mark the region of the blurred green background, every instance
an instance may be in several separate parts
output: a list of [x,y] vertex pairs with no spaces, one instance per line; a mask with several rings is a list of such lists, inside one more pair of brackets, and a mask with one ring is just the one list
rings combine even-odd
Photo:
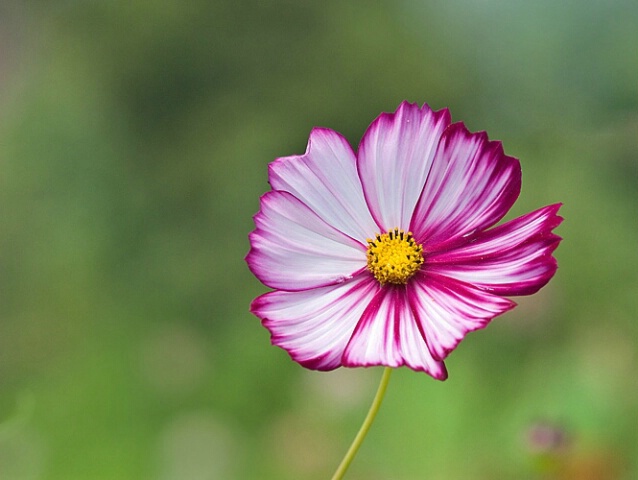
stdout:
[[381,369],[360,369],[321,373],[304,371],[270,343],[268,333],[248,311],[250,300],[267,290],[250,274],[243,260],[259,196],[268,189],[265,166],[276,157],[303,153],[312,126],[332,127],[357,145],[368,124],[382,111],[393,111],[403,99],[451,109],[453,118],[504,142],[506,153],[522,159],[523,191],[511,217],[553,202],[564,201],[558,275],[539,295],[520,299],[520,307],[468,337],[447,361],[450,379],[443,383],[402,368],[394,374],[382,411],[347,478],[355,480],[530,479],[638,479],[638,4],[634,1],[350,1],[292,1],[62,0],[55,2],[6,0],[0,5],[0,480],[86,480],[329,479],[353,437],[372,399]]

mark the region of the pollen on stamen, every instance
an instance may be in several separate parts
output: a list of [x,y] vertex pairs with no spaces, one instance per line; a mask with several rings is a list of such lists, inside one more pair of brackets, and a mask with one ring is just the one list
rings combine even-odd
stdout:
[[421,267],[424,261],[422,246],[414,241],[411,232],[405,232],[397,227],[385,233],[375,235],[375,241],[368,239],[367,260],[367,267],[381,285],[388,283],[395,284],[405,284]]

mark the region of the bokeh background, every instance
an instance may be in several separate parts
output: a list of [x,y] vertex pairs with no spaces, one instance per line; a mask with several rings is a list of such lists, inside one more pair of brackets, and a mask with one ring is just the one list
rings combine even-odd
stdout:
[[383,408],[348,476],[352,480],[489,479],[629,480],[638,477],[638,4],[634,0],[598,1],[296,1],[61,0],[52,2],[7,0],[0,5],[0,478],[10,480],[100,480],[329,479],[354,435],[372,399],[381,369],[360,369],[321,373],[304,371],[270,343],[268,333],[248,311],[249,301],[266,290],[251,276],[243,260],[259,196],[267,190],[266,167],[275,157],[303,153],[312,126],[332,127],[357,145],[368,124],[382,111],[393,111],[403,99],[451,109],[453,118],[503,141],[507,153],[522,159],[524,189],[511,217],[559,200],[564,202],[558,274],[549,286],[480,332],[472,333],[448,359],[449,380],[442,383],[403,368],[394,373]]

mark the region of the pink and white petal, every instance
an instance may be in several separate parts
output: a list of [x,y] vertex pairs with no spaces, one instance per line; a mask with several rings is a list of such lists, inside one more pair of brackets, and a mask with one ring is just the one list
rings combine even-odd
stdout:
[[393,114],[383,113],[374,121],[366,131],[359,147],[357,165],[367,202],[374,218],[382,230],[386,231],[397,227],[407,229],[415,207],[427,178],[439,140],[444,130],[450,123],[450,115],[447,108],[434,113],[426,103],[421,109],[418,105],[403,102]]
[[326,223],[298,199],[286,192],[272,191],[261,197],[261,210],[254,217],[256,228],[250,235],[251,248],[246,258],[249,268],[261,282],[272,288],[295,291],[344,282],[366,266],[366,247]]
[[560,204],[545,207],[515,219],[476,236],[472,242],[454,249],[428,256],[428,270],[463,282],[469,283],[498,295],[528,295],[536,292],[548,282],[557,270],[557,263],[552,254],[562,239],[551,231],[561,223],[562,218],[557,215]]
[[557,263],[552,253],[558,245],[559,239],[541,239],[534,242],[522,245],[516,249],[505,252],[499,257],[474,263],[456,264],[439,264],[428,269],[429,271],[444,275],[452,279],[474,285],[479,288],[500,295],[529,295],[535,293],[549,281],[557,270]]
[[456,248],[439,252],[432,252],[428,257],[428,264],[453,263],[458,264],[470,262],[474,262],[478,259],[486,259],[501,255],[505,251],[516,248],[520,245],[538,238],[558,239],[556,235],[552,233],[553,229],[560,225],[563,219],[557,214],[562,204],[552,204],[519,217],[486,231],[479,232],[466,243]]
[[520,164],[517,159],[505,155],[501,143],[497,141],[489,141],[486,132],[470,133],[462,123],[456,123],[449,126],[444,132],[435,155],[430,173],[412,219],[410,228],[418,240],[423,243],[426,250],[431,251],[455,244],[477,231],[490,227],[503,217],[511,207],[520,193],[521,179]]
[[432,355],[435,359],[444,360],[447,356],[469,332],[483,328],[495,317],[509,310],[515,306],[514,302],[506,298],[501,297],[460,282],[427,272],[420,272],[413,280],[409,294],[410,305],[418,322],[420,327],[424,333],[425,340]]
[[443,380],[447,379],[447,372],[442,361],[433,358],[424,339],[424,333],[415,319],[408,300],[406,288],[396,287],[385,287],[380,290],[363,314],[345,350],[343,357],[344,366],[352,367],[381,365],[395,368],[405,365],[417,371],[424,371],[436,379]]
[[380,288],[377,282],[369,275],[364,273],[342,284],[296,292],[276,291],[264,294],[253,301],[251,311],[262,320],[263,325],[271,332],[272,343],[287,351],[293,360],[308,368],[318,370],[331,370],[341,366],[343,352],[361,316]]
[[269,182],[274,190],[287,191],[299,199],[327,223],[354,238],[363,242],[378,231],[378,227],[372,218],[364,198],[361,184],[356,168],[356,157],[351,147],[345,138],[336,132],[323,128],[314,128],[310,133],[306,154],[279,158],[269,165]]

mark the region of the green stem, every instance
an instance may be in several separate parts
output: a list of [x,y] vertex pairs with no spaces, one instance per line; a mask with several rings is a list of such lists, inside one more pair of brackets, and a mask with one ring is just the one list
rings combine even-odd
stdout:
[[387,366],[384,371],[376,394],[368,413],[353,442],[332,478],[332,480],[341,480],[344,476],[359,449],[375,418],[381,405],[383,399],[388,385],[391,374],[393,369]]

